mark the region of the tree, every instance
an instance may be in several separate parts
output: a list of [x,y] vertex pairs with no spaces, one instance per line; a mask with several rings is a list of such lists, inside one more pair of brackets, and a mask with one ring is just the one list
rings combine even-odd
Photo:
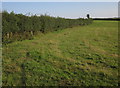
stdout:
[[15,14],[14,12],[11,12],[9,16],[9,24],[11,25],[9,31],[10,29],[12,33],[18,32],[19,30],[19,28],[17,24],[19,20],[19,19]]
[[3,33],[1,34],[5,35],[10,31],[9,28],[10,26],[7,20],[9,15],[10,14],[6,11],[3,11],[2,14],[2,27],[3,25],[2,31]]
[[33,34],[36,32],[41,30],[41,24],[40,17],[37,17],[37,15],[33,15],[35,16],[31,16],[32,26],[33,27],[31,31],[32,33],[33,31]]
[[87,16],[88,20],[90,17],[90,15],[88,13]]

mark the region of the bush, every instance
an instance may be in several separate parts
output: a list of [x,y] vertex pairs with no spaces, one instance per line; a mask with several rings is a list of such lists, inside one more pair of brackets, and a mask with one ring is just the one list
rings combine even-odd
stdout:
[[6,42],[11,41],[9,40],[16,41],[16,40],[19,41],[26,39],[33,39],[33,35],[37,34],[39,32],[45,33],[59,30],[70,27],[72,27],[80,25],[87,25],[92,23],[92,19],[88,18],[90,19],[85,19],[81,18],[77,19],[67,19],[59,17],[51,17],[47,15],[35,16],[37,15],[31,16],[26,16],[22,14],[16,14],[13,12],[9,13],[5,11],[2,12],[3,19],[2,23],[3,29],[3,34],[2,32],[3,39],[3,43]]

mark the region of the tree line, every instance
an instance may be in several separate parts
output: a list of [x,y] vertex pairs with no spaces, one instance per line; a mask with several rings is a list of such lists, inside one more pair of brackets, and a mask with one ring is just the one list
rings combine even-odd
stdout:
[[114,18],[91,18],[94,20],[102,20],[115,21],[120,21],[120,18],[116,18],[118,17]]
[[67,28],[68,28],[80,25],[82,26],[83,25],[87,25],[92,23],[92,19],[90,18],[85,18],[87,19],[82,18],[74,19],[67,19],[59,17],[52,17],[48,15],[44,14],[46,15],[39,15],[41,16],[34,15],[28,16],[21,14],[16,14],[13,12],[8,13],[7,11],[3,11],[2,14],[2,37],[3,43],[9,43],[17,40],[21,41],[27,39],[33,39],[33,36],[40,32],[43,33],[44,33],[60,30]]

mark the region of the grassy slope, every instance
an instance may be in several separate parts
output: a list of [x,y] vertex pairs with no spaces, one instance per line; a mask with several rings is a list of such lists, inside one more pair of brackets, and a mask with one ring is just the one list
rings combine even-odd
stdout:
[[94,85],[92,86],[99,85],[108,86],[117,85],[118,79],[118,71],[117,73],[118,65],[118,58],[117,51],[118,45],[117,40],[118,42],[117,32],[118,34],[117,26],[117,22],[113,21],[95,21],[93,24],[86,26],[70,28],[64,30],[46,34],[44,35],[40,34],[39,36],[36,36],[34,40],[27,40],[20,42],[15,42],[6,46],[3,47],[3,85],[31,85],[35,86],[44,85],[48,86],[65,85],[81,86],[82,85]]

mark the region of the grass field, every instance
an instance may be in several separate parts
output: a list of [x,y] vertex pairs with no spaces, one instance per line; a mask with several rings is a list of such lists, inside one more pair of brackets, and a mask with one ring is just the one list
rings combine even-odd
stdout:
[[118,22],[116,21],[94,21],[93,24],[86,26],[80,26],[57,31],[45,34],[40,34],[36,36],[35,36],[33,40],[25,40],[20,42],[20,41],[9,44],[5,46],[3,44],[3,86],[13,85],[14,86],[68,86],[117,86],[118,84]]

